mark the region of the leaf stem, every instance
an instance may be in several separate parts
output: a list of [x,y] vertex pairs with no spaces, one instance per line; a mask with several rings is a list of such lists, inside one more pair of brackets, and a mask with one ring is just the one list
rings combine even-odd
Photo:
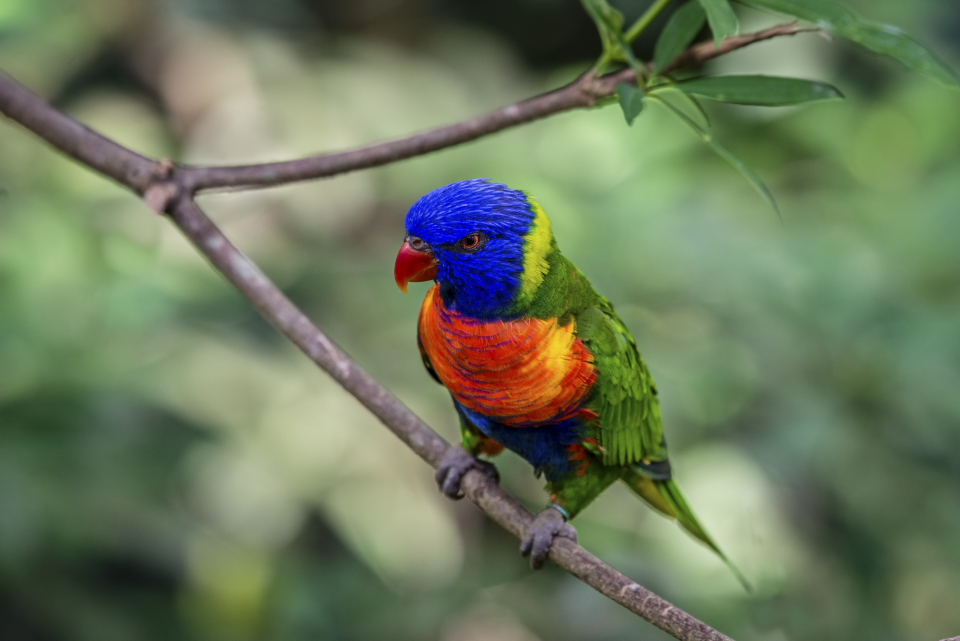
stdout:
[[783,222],[782,215],[770,191],[751,169],[731,152],[714,139],[713,135],[681,110],[661,96],[651,92],[647,97],[660,103],[675,115],[685,124],[708,146],[747,180],[776,213],[782,226]]
[[672,0],[656,0],[638,20],[632,25],[628,31],[624,33],[624,38],[627,43],[631,42],[637,38],[652,22],[663,9]]

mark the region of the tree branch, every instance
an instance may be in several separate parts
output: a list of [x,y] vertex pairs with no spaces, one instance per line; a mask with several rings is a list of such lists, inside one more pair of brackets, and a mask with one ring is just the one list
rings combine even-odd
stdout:
[[57,110],[28,89],[0,71],[0,112],[39,136],[56,149],[92,169],[141,194],[155,179],[160,167],[158,162],[136,153],[116,143]]
[[[221,187],[260,187],[327,176],[385,164],[463,143],[516,125],[574,108],[592,106],[596,100],[613,94],[617,83],[636,79],[632,71],[626,70],[602,77],[586,75],[566,87],[466,121],[406,138],[351,151],[280,163],[234,167],[179,167],[168,161],[153,161],[121,146],[63,114],[11,78],[0,72],[0,111],[72,158],[142,195],[153,210],[164,212],[210,262],[257,307],[261,314],[386,425],[398,437],[434,468],[451,446],[337,347],[250,261],[222,233],[191,199],[197,190]],[[550,559],[592,587],[678,639],[694,641],[729,641],[729,638],[652,593],[567,539],[557,538],[550,551]],[[499,524],[520,538],[526,535],[534,516],[485,475],[470,471],[462,482],[465,495]],[[758,41],[806,31],[794,25],[786,25],[724,40],[719,48],[708,42],[689,48],[670,65],[670,70],[707,60]]]
[[[226,188],[262,188],[294,182],[321,178],[384,165],[458,145],[519,125],[569,110],[594,106],[597,100],[612,96],[619,82],[633,82],[637,79],[631,68],[601,77],[585,74],[569,85],[527,100],[463,121],[403,138],[343,152],[313,156],[290,161],[236,166],[190,166],[152,160],[123,147],[58,111],[28,89],[0,71],[0,111],[78,161],[145,196],[148,187],[155,188],[146,200],[153,210],[160,211],[179,194]],[[718,48],[711,40],[689,47],[665,68],[664,73],[704,62],[756,42],[813,31],[793,23],[724,39]]]
[[[420,457],[435,468],[451,446],[334,344],[247,258],[233,245],[191,199],[182,196],[169,210],[172,220],[216,269],[250,300],[262,314],[322,369],[354,396]],[[558,536],[550,550],[551,560],[606,596],[678,639],[686,641],[730,641],[729,638],[676,607],[606,564],[570,540]],[[474,470],[466,475],[462,484],[464,493],[496,522],[519,538],[524,537],[533,521],[534,516],[487,476]]]
[[732,36],[723,40],[716,46],[712,40],[699,43],[687,49],[665,67],[663,73],[668,73],[684,67],[702,63],[754,43],[782,36],[790,36],[802,33],[821,32],[819,28],[801,27],[797,22],[788,24],[778,25],[754,33]]
[[[569,110],[594,106],[597,100],[613,95],[619,82],[635,82],[636,76],[632,70],[627,69],[599,78],[589,73],[561,88],[470,119],[396,140],[348,151],[308,157],[296,160],[252,165],[207,167],[189,166],[181,168],[182,185],[188,193],[217,188],[261,188],[299,181],[328,177],[361,169],[376,167],[458,145],[516,126]],[[700,43],[684,51],[665,69],[665,73],[704,62],[748,45],[781,36],[788,36],[817,29],[803,28],[794,23],[777,26],[754,33],[726,38],[717,48],[712,41]]]

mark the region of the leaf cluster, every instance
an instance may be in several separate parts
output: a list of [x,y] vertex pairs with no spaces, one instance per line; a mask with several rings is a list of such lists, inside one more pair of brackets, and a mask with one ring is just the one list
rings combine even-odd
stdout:
[[[604,50],[594,70],[598,73],[607,72],[613,63],[627,63],[634,72],[637,81],[618,83],[616,97],[628,125],[632,125],[650,100],[658,101],[695,133],[702,141],[746,178],[779,215],[778,208],[769,190],[749,167],[716,141],[700,99],[737,104],[769,107],[790,106],[844,98],[840,90],[826,83],[804,79],[758,75],[704,76],[680,79],[670,72],[671,66],[707,24],[718,49],[724,40],[737,35],[739,23],[731,0],[686,0],[675,10],[658,37],[652,60],[646,63],[638,61],[629,44],[670,4],[670,0],[657,0],[630,28],[623,30],[624,16],[606,0],[582,0],[583,5],[597,26]],[[816,29],[851,41],[871,52],[891,58],[907,68],[949,86],[960,86],[960,76],[923,45],[895,27],[866,20],[836,0],[741,0],[743,4],[785,15],[814,25]]]

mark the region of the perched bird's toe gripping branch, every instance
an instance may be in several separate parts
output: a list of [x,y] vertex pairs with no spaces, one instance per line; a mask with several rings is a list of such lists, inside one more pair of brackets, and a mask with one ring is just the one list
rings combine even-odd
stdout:
[[467,472],[474,469],[489,476],[499,483],[499,474],[495,466],[491,463],[480,460],[465,450],[460,445],[450,447],[436,469],[435,478],[441,492],[450,498],[456,500],[462,499],[464,495],[461,489],[461,483]]
[[522,556],[530,556],[531,569],[538,570],[544,565],[554,540],[558,536],[567,538],[577,543],[577,534],[575,529],[570,525],[566,523],[566,517],[557,506],[549,506],[537,514],[527,534],[521,543],[520,550]]

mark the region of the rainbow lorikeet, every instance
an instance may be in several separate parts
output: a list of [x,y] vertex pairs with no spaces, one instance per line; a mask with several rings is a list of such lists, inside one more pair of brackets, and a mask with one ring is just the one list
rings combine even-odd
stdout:
[[422,304],[418,326],[418,343],[427,372],[450,391],[460,422],[463,448],[446,457],[436,472],[442,492],[456,499],[463,474],[475,467],[494,474],[491,464],[477,460],[477,455],[496,455],[507,447],[528,461],[547,479],[548,507],[539,513],[520,549],[536,568],[542,565],[555,536],[577,536],[567,523],[612,483],[619,479],[657,511],[676,520],[690,533],[727,560],[690,510],[672,477],[654,383],[631,335],[608,300],[596,292],[583,274],[561,254],[544,210],[523,192],[481,179],[452,183],[420,198],[408,212],[405,222],[407,235],[395,262],[395,280],[404,293],[410,281],[436,280]]

